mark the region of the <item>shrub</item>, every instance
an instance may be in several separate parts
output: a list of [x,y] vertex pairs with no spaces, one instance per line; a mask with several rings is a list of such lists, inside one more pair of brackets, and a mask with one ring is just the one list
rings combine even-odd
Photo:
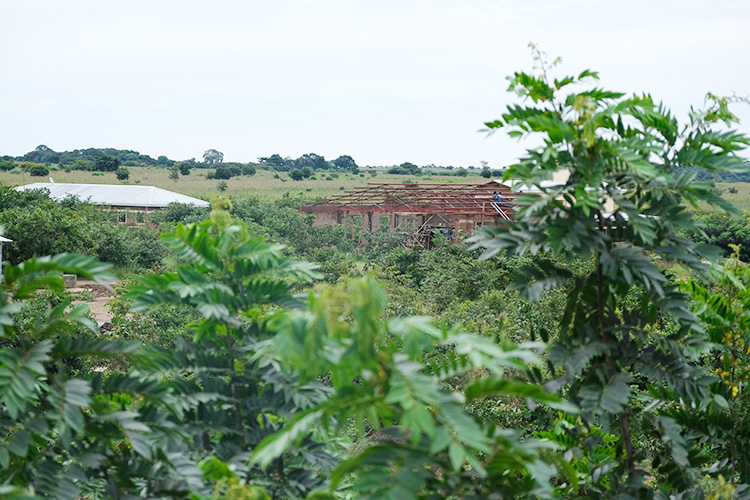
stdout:
[[121,167],[116,170],[116,176],[118,180],[125,180],[129,179],[129,170],[125,167]]
[[740,245],[740,258],[745,262],[750,261],[750,226],[747,219],[734,218],[723,214],[712,214],[710,215],[703,215],[697,219],[703,224],[701,229],[706,238],[697,231],[692,231],[689,235],[693,240],[718,246],[729,255],[732,251],[730,245]]
[[250,176],[254,176],[256,172],[256,170],[254,166],[250,165],[246,165],[242,167],[242,175]]
[[233,175],[233,173],[231,169],[224,167],[220,167],[215,170],[213,178],[218,179],[224,179],[222,180],[230,179]]
[[49,170],[46,166],[39,164],[35,164],[30,167],[29,170],[30,175],[36,177],[43,177],[49,175]]
[[176,223],[181,222],[185,224],[204,221],[208,218],[208,209],[197,207],[188,204],[174,203],[170,203],[165,209],[155,212],[151,221],[157,224],[166,223]]

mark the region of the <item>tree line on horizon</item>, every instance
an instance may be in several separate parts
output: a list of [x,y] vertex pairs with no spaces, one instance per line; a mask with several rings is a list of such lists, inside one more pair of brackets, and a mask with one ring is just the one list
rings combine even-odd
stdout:
[[[26,154],[18,156],[0,156],[0,170],[11,170],[19,166],[29,168],[32,164],[45,165],[49,171],[51,165],[57,165],[63,169],[108,172],[115,172],[120,168],[144,166],[177,170],[182,175],[188,175],[190,170],[196,168],[245,167],[264,168],[279,172],[308,171],[326,170],[347,171],[354,174],[359,173],[360,167],[351,155],[341,155],[332,160],[328,160],[322,155],[307,152],[296,159],[276,153],[266,156],[258,157],[256,162],[225,162],[223,153],[213,148],[206,150],[203,155],[203,162],[194,158],[177,161],[160,154],[156,159],[139,151],[111,148],[89,148],[58,152],[42,144]],[[419,166],[411,162],[403,162],[397,165],[375,167],[370,165],[368,168],[386,168],[388,173],[399,175],[414,175],[424,170],[441,171],[438,175],[452,175],[465,176],[464,169],[492,172],[488,177],[502,175],[503,170],[490,170],[487,162],[481,161],[479,167],[469,166],[465,168],[451,165],[442,166],[433,164]],[[229,178],[219,174],[216,178]],[[295,177],[305,178],[304,174]]]

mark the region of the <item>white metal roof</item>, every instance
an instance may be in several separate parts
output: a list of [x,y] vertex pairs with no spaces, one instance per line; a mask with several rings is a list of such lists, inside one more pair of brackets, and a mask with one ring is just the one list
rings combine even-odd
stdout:
[[192,205],[198,207],[210,207],[209,202],[152,186],[126,185],[82,184],[50,183],[34,183],[14,188],[20,191],[30,190],[47,189],[52,199],[59,201],[71,196],[97,205],[131,207],[158,208],[164,208],[171,203],[179,203]]

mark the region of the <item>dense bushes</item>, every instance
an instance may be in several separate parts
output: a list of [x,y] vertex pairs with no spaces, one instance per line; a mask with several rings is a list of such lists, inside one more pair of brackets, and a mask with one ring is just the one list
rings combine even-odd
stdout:
[[701,231],[692,231],[689,235],[692,239],[715,245],[721,248],[728,257],[732,252],[731,245],[740,245],[740,259],[746,262],[750,261],[750,226],[747,218],[737,218],[718,213],[714,214],[703,215],[697,218],[702,223]]
[[92,205],[69,198],[58,203],[50,199],[46,190],[18,191],[0,185],[0,224],[4,229],[4,235],[14,241],[3,246],[3,258],[13,264],[34,256],[42,256],[65,252],[76,252],[96,257],[100,260],[117,266],[138,269],[149,269],[160,264],[167,251],[166,247],[158,240],[158,231],[147,227],[138,228],[115,225],[110,222],[110,214]]
[[28,168],[29,174],[33,177],[43,177],[49,175],[50,169],[44,165],[39,164],[35,164]]

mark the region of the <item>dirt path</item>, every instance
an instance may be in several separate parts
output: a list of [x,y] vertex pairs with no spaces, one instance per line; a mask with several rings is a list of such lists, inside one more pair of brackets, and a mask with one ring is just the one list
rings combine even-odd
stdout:
[[[105,324],[111,322],[113,316],[110,312],[108,302],[113,296],[113,292],[102,285],[94,281],[86,280],[78,280],[76,287],[66,289],[74,295],[87,291],[91,292],[94,296],[93,300],[87,301],[75,301],[74,304],[87,304],[95,318],[97,323],[100,328]],[[108,283],[111,287],[117,282],[113,281]]]

